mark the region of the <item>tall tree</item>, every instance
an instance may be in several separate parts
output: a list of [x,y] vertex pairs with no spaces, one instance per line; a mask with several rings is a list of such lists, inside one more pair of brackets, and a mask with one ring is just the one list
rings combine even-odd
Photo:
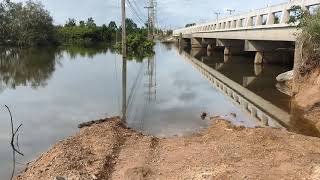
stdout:
[[1,23],[0,32],[1,36],[0,41],[3,44],[12,44],[21,46],[30,45],[35,45],[44,44],[54,39],[54,31],[53,20],[48,11],[44,9],[43,5],[39,2],[34,2],[30,0],[24,3],[15,3],[8,0],[4,0],[0,5],[0,25]]
[[89,17],[86,23],[86,26],[91,28],[96,27],[96,25],[94,20],[91,16],[90,19]]
[[112,30],[117,30],[117,26],[115,21],[110,21],[110,22],[108,26],[109,29]]
[[72,27],[76,26],[76,20],[73,18],[68,18],[68,19],[65,25],[67,27]]

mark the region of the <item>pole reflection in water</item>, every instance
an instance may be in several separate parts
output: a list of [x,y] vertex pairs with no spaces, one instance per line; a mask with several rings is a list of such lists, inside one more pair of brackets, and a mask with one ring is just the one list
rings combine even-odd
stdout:
[[156,85],[157,87],[156,78],[156,64],[155,57],[150,57],[145,59],[140,63],[136,64],[139,69],[135,75],[132,82],[129,82],[130,86],[128,91],[127,110],[127,122],[129,126],[141,131],[145,130],[145,120],[150,118],[156,101],[156,92],[157,94]]
[[126,91],[127,87],[127,60],[125,56],[124,55],[122,61],[123,59],[122,75],[122,121],[125,122],[126,122],[127,118],[127,89]]
[[153,104],[156,100],[156,65],[155,56],[154,56],[147,59],[147,68],[145,73],[145,77],[146,83],[145,83],[143,88],[144,94],[144,108],[141,114],[141,118],[139,128],[142,132],[144,129],[144,122],[148,115],[149,116],[151,114],[150,110]]

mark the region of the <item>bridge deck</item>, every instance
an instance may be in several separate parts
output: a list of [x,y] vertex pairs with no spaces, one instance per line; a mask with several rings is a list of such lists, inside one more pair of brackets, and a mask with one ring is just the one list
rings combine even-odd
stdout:
[[174,31],[173,34],[174,36],[178,37],[182,35],[186,38],[196,37],[209,38],[237,39],[260,40],[285,41],[296,41],[296,37],[295,34],[297,33],[296,24],[287,24],[290,17],[290,8],[293,6],[301,6],[305,10],[309,10],[312,14],[312,10],[319,6],[320,0],[295,0],[289,2],[260,9],[247,13],[241,14],[234,16],[207,23],[201,24],[186,28],[179,29]]

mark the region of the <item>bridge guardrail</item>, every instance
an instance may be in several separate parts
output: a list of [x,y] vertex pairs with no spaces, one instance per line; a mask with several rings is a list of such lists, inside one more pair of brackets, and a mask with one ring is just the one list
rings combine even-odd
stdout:
[[211,22],[197,25],[186,28],[178,29],[173,32],[173,36],[178,36],[187,34],[200,33],[211,32],[234,31],[248,30],[255,29],[278,28],[282,28],[293,27],[297,24],[288,24],[290,16],[290,8],[293,6],[300,6],[304,9],[310,11],[315,7],[319,7],[320,3],[320,0],[294,0],[289,2],[271,6],[246,13],[241,14],[236,16],[228,17]]

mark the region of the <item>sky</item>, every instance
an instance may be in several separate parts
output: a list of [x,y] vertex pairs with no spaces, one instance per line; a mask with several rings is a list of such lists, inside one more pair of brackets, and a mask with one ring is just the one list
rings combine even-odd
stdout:
[[[208,21],[216,18],[215,12],[220,12],[221,16],[225,16],[229,13],[225,9],[232,9],[236,10],[236,13],[246,12],[255,9],[266,7],[267,5],[271,5],[289,1],[290,0],[157,0],[157,10],[158,24],[161,28],[174,29],[181,27],[188,23],[199,23]],[[74,18],[77,20],[85,20],[89,17],[93,17],[97,24],[101,24],[108,23],[112,20],[116,21],[119,25],[121,17],[120,2],[122,0],[40,0],[47,10],[49,10],[54,19],[55,24],[64,24],[68,18]],[[127,15],[134,20],[137,24],[142,25],[141,21],[136,15],[137,13],[144,23],[147,19],[147,11],[145,8],[148,0],[128,0],[136,11],[136,14],[129,4],[127,6]],[[22,2],[27,0],[11,0],[17,2]]]

